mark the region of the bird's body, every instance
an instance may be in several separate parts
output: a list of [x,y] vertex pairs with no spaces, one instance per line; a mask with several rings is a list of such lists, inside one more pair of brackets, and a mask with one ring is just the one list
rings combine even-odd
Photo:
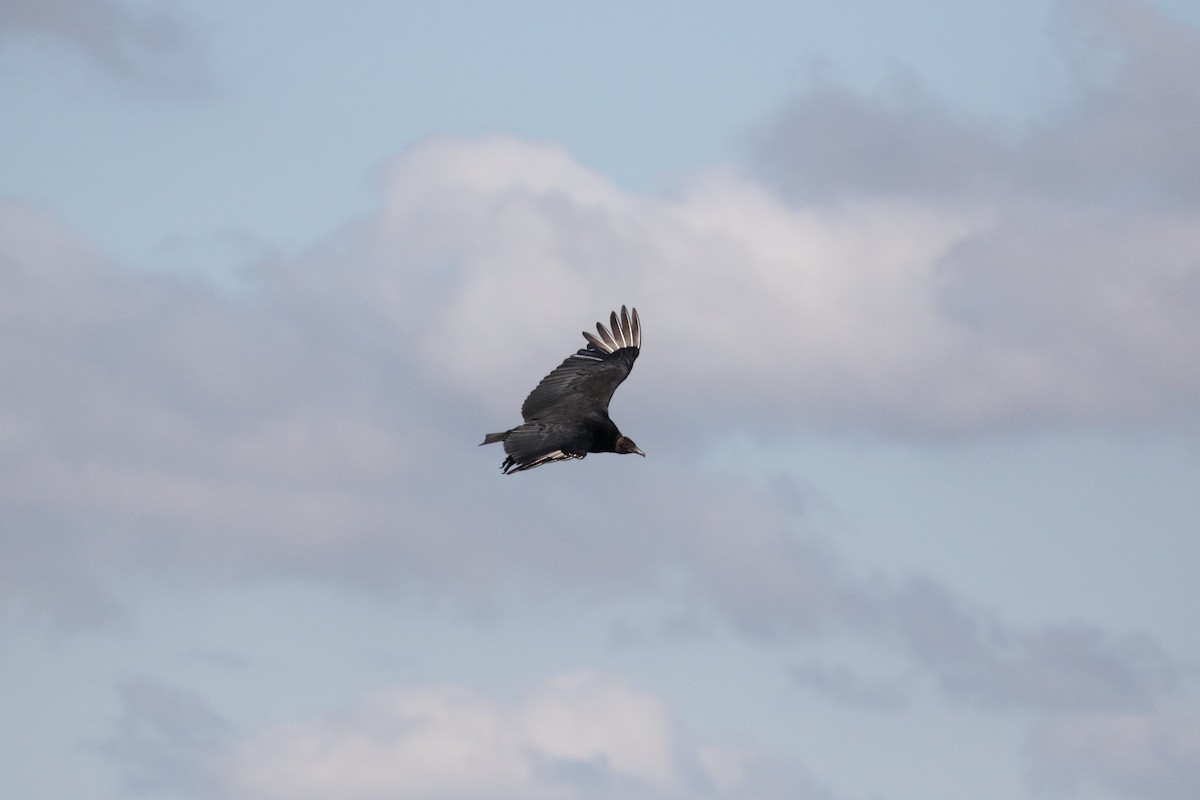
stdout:
[[611,332],[597,322],[598,336],[584,332],[589,345],[568,358],[540,382],[521,406],[524,423],[510,430],[486,435],[483,444],[503,442],[507,457],[500,468],[507,474],[525,470],[555,461],[583,458],[588,453],[612,452],[645,454],[627,437],[623,436],[608,415],[608,405],[615,390],[629,373],[640,351],[640,320],[635,308],[631,317],[623,305],[620,317],[614,311],[610,317]]

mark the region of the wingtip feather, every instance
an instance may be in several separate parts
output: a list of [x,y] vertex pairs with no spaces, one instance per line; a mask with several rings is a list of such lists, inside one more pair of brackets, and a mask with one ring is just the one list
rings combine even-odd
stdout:
[[596,322],[597,335],[583,330],[582,335],[592,347],[605,353],[612,353],[625,348],[641,349],[641,328],[640,319],[637,309],[622,305],[620,309],[620,315],[614,310],[610,315],[610,328],[606,328],[602,322]]
[[596,326],[601,338],[607,346],[606,351],[610,353],[618,349],[617,343],[610,332],[606,329],[602,323],[598,322],[597,321]]

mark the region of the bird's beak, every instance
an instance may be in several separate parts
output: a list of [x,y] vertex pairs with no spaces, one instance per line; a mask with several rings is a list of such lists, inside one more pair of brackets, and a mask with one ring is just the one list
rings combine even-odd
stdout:
[[635,453],[643,457],[647,456],[646,455],[640,448],[635,447],[633,451]]

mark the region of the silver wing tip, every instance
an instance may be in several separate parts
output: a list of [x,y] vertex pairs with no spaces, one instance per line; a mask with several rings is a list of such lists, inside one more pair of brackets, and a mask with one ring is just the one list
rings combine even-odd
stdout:
[[612,353],[625,348],[641,349],[641,329],[640,318],[636,307],[632,308],[632,315],[627,305],[621,305],[619,316],[616,311],[611,312],[607,329],[602,322],[596,322],[597,334],[593,334],[586,331],[581,332],[583,336],[593,348],[605,353]]

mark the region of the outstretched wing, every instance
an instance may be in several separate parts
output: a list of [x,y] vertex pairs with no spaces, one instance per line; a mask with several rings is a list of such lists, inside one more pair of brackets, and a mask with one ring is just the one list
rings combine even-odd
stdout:
[[598,336],[584,332],[588,345],[565,360],[539,383],[522,405],[522,415],[526,421],[564,414],[578,414],[606,410],[615,390],[630,372],[640,351],[641,339],[640,321],[635,307],[630,315],[623,305],[619,319],[615,310],[610,317],[611,334],[601,323],[597,323]]

